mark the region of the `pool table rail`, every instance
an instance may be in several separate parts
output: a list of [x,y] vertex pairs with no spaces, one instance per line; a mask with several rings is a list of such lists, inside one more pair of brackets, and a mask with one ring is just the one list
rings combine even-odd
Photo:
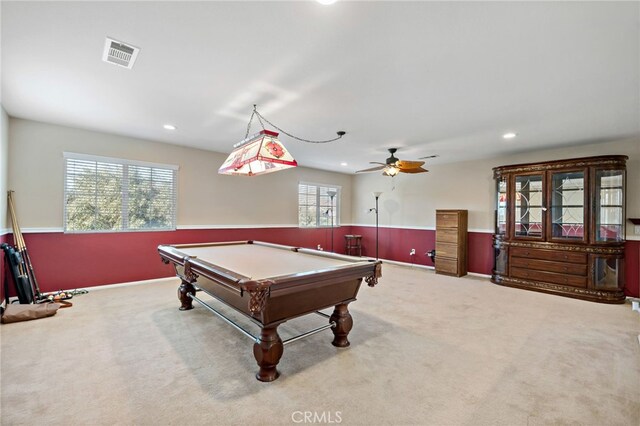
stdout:
[[[248,308],[251,314],[259,315],[264,311],[267,300],[271,295],[284,296],[290,293],[298,293],[302,286],[308,286],[321,287],[324,282],[329,283],[364,278],[368,285],[374,287],[381,276],[381,262],[370,260],[300,248],[291,248],[274,244],[264,243],[234,242],[229,244],[259,244],[279,248],[283,248],[305,254],[310,254],[356,262],[339,266],[320,268],[315,270],[289,274],[262,280],[256,280],[229,270],[220,265],[200,259],[195,256],[184,255],[180,250],[181,247],[189,247],[219,245],[224,244],[193,244],[176,246],[170,245],[161,245],[157,248],[164,264],[173,263],[177,276],[185,283],[193,284],[201,276],[236,293],[241,297],[246,293],[249,295]],[[201,282],[198,287],[204,288]]]

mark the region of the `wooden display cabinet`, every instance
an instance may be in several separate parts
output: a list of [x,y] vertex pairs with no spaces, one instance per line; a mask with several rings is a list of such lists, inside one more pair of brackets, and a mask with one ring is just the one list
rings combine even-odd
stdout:
[[625,182],[627,155],[591,157],[497,167],[493,169],[497,187],[496,230],[494,237],[495,263],[491,280],[498,284],[605,303],[624,303]]

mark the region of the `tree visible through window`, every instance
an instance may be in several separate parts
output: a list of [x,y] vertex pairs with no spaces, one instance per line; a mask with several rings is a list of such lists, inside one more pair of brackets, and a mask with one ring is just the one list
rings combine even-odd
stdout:
[[[339,226],[340,187],[326,185],[306,183],[301,182],[299,185],[298,195],[299,227],[330,227],[333,220],[333,226]],[[329,193],[334,190],[336,195],[333,198],[333,205]]]
[[131,161],[65,153],[65,231],[75,232],[84,231],[164,230],[176,228],[176,187],[177,167],[168,165],[154,165]]

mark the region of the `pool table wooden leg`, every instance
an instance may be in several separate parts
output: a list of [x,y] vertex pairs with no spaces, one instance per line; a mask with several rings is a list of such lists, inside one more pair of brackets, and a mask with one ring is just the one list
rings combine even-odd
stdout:
[[350,345],[350,343],[347,338],[348,335],[353,326],[353,320],[348,310],[348,303],[345,303],[336,305],[333,313],[330,318],[330,322],[335,322],[336,326],[332,328],[335,337],[332,344],[337,347],[346,347]]
[[259,341],[254,344],[253,350],[256,361],[260,368],[256,376],[259,381],[268,382],[272,381],[278,378],[279,374],[276,367],[283,353],[284,347],[283,343],[277,332],[277,328],[279,324],[261,328]]
[[195,295],[196,293],[195,287],[190,283],[183,280],[178,290],[178,297],[181,303],[180,310],[188,310],[193,309],[193,299],[187,294]]

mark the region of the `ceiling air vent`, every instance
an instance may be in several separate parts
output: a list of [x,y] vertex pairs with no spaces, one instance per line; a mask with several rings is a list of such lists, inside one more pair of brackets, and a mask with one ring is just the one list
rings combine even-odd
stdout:
[[105,43],[103,55],[103,61],[116,65],[130,69],[132,68],[136,59],[140,49],[136,47],[107,37]]

